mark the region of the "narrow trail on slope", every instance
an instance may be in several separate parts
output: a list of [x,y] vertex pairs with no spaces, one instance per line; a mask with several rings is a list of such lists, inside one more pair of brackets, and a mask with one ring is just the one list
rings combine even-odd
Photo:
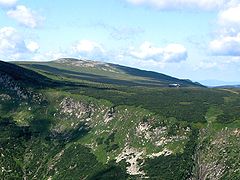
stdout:
[[221,89],[219,90],[230,92],[234,94],[238,94],[239,96],[239,92],[229,89]]

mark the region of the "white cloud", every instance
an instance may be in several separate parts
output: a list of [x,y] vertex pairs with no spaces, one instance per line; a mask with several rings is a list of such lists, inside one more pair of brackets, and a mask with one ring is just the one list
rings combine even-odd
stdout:
[[211,41],[209,47],[210,45],[210,49],[214,55],[229,56],[240,56],[240,33],[239,33],[235,36],[224,36],[218,39]]
[[21,24],[27,27],[34,28],[36,28],[42,20],[42,18],[38,16],[35,12],[28,8],[22,5],[18,5],[15,9],[9,10],[7,13],[8,16],[14,19]]
[[[0,29],[0,58],[3,59],[7,59],[16,60],[23,56],[30,54],[33,52],[33,43],[34,45],[33,41],[29,41],[32,43],[30,44],[26,44],[24,39],[14,28],[10,27],[4,27]],[[30,49],[31,47],[32,49]],[[36,43],[35,44],[36,46]]]
[[226,4],[233,3],[231,2],[236,0],[233,0],[191,0],[126,0],[126,1],[135,5],[144,5],[149,6],[162,10],[173,10],[192,9],[200,9],[207,10],[218,9],[226,5]]
[[67,53],[62,52],[57,50],[58,51],[49,51],[41,53],[37,53],[33,55],[35,56],[32,56],[31,60],[36,61],[49,61],[54,60],[65,57],[71,57],[71,55]]
[[240,27],[240,4],[239,4],[236,6],[230,7],[224,10],[219,13],[219,23],[224,26],[236,26]]
[[0,6],[5,7],[10,7],[15,5],[17,1],[18,0],[0,0]]
[[40,48],[37,42],[33,41],[30,41],[26,43],[26,45],[27,49],[31,52],[35,52],[38,51],[39,47]]
[[73,47],[72,47],[75,52],[83,52],[90,53],[96,50],[103,52],[104,52],[104,50],[102,46],[96,42],[89,40],[82,40],[73,45]]
[[102,45],[94,41],[88,40],[82,40],[74,44],[73,45],[71,48],[72,54],[73,56],[77,56],[81,58],[92,59],[100,59],[107,58],[105,49],[104,49]]
[[218,16],[219,30],[219,32],[215,35],[219,37],[217,37],[209,43],[209,47],[211,52],[213,55],[222,56],[232,56],[232,57],[236,56],[240,56],[240,3],[238,0],[238,4],[230,6],[219,12]]
[[31,60],[45,60],[43,61],[49,60],[53,60],[65,57],[69,57],[85,59],[98,60],[107,60],[105,59],[109,58],[110,54],[106,52],[104,48],[98,43],[94,41],[88,40],[81,40],[81,41],[74,43],[69,47],[63,50],[61,49],[51,50],[53,51],[41,52],[37,50],[39,49],[38,45],[33,42],[30,41],[27,47],[28,47],[29,51],[31,51],[35,52],[34,56],[32,56]]
[[187,56],[187,51],[185,47],[183,45],[177,44],[170,44],[165,47],[156,47],[152,45],[152,44],[148,42],[144,42],[137,50],[134,48],[130,50],[129,54],[133,57],[138,59],[147,60],[152,60],[160,62],[178,62],[186,60],[188,55]]
[[1,29],[0,30],[0,52],[1,54],[6,53],[17,52],[21,52],[26,50],[25,44],[21,37],[14,28],[10,27],[5,27]]

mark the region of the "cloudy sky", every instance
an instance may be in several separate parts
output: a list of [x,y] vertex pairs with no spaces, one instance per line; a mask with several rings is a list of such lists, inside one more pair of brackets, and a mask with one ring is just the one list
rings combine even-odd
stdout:
[[240,0],[106,0],[102,1],[98,0],[89,0],[85,1],[69,0],[0,0],[0,59],[7,61],[25,60],[44,61],[56,59],[62,57],[71,57],[89,59],[115,63],[143,69],[157,71],[181,78],[188,78],[195,81],[208,80],[216,80],[230,82],[240,82]]

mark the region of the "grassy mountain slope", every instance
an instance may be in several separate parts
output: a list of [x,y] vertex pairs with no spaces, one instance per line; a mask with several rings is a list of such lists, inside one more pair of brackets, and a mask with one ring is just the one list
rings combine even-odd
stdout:
[[[61,60],[60,62],[40,63],[20,63],[21,67],[12,64],[0,62],[0,177],[4,179],[110,179],[137,179],[147,177],[154,179],[240,179],[239,163],[240,117],[240,90],[211,89],[187,85],[180,88],[170,88],[166,87],[170,81],[164,80],[160,86],[153,83],[148,74],[139,76],[136,71],[126,74],[113,66],[102,64],[92,67],[93,63],[76,66],[76,62]],[[99,82],[100,72],[102,77],[108,77],[107,81]],[[115,83],[111,73],[115,74],[117,83]],[[101,70],[108,67],[111,71]],[[148,82],[140,83],[144,80]]]
[[89,82],[113,84],[120,85],[143,86],[150,86],[166,87],[170,84],[177,83],[183,86],[199,87],[201,84],[194,83],[189,80],[182,80],[159,73],[148,71],[141,70],[133,68],[112,64],[93,61],[84,60],[70,59],[65,58],[50,62],[17,62],[17,64],[27,68],[29,68],[42,73],[46,75],[51,76],[56,79],[64,79],[70,81],[79,82]]

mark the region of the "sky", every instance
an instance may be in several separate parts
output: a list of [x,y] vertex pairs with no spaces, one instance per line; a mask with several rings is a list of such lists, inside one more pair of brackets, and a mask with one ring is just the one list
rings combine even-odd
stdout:
[[69,57],[94,60],[115,63],[132,67],[159,72],[180,78],[214,84],[240,83],[240,0],[106,0],[102,1],[98,0],[89,0],[85,1],[75,0],[0,0],[0,59],[7,61],[19,61],[23,60],[32,61],[46,61],[53,60],[64,57]]

